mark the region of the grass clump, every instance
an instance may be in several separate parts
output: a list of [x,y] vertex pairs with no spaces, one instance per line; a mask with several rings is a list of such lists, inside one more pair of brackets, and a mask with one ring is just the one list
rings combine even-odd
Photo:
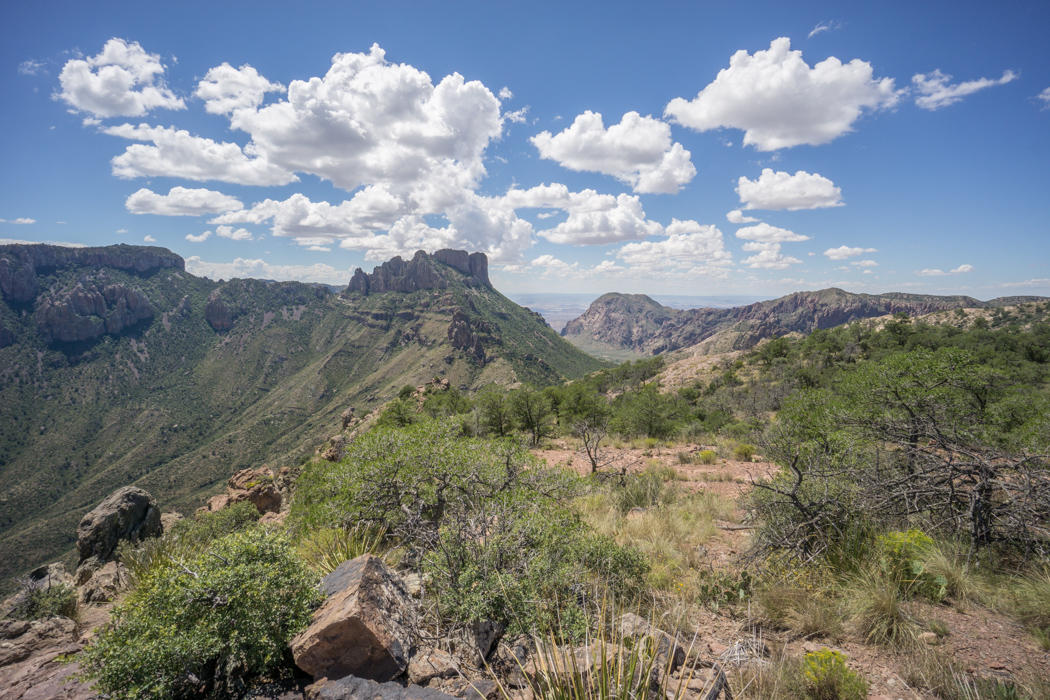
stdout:
[[804,639],[825,638],[837,641],[841,639],[844,633],[843,616],[839,601],[804,589],[785,586],[770,586],[758,592],[756,596],[763,618],[776,628],[790,630],[795,637]]
[[906,646],[913,643],[919,631],[916,621],[908,612],[906,599],[899,582],[892,577],[877,572],[867,571],[850,580],[848,591],[850,596],[848,605],[850,615],[859,634],[869,643],[887,646]]
[[320,528],[307,532],[297,544],[297,553],[304,562],[319,575],[324,576],[333,571],[343,562],[367,554],[373,554],[382,558],[388,565],[395,565],[400,559],[400,552],[383,529],[359,524],[348,528]]
[[152,569],[114,610],[110,622],[80,655],[81,679],[95,681],[97,690],[111,698],[137,700],[211,694],[239,694],[250,678],[291,668],[287,643],[308,624],[312,610],[321,599],[316,578],[295,555],[292,545],[283,534],[250,528],[219,538],[193,558]]

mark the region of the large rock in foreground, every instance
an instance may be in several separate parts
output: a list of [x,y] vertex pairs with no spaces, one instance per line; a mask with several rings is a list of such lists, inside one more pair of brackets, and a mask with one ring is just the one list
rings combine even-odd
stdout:
[[111,560],[119,542],[125,540],[136,543],[151,537],[159,537],[162,533],[160,511],[154,498],[146,491],[137,487],[127,486],[119,489],[108,496],[93,510],[84,516],[79,525],[77,546],[81,564],[92,559],[99,563]]
[[393,682],[380,683],[358,677],[350,676],[335,681],[323,679],[308,687],[306,694],[308,700],[458,700],[457,698],[437,690],[413,685],[405,687]]
[[310,626],[292,640],[291,648],[296,665],[316,678],[339,679],[349,675],[382,682],[395,678],[405,670],[409,651],[412,645],[412,629],[413,605],[401,578],[378,558],[368,554],[343,563],[322,581],[328,599],[314,615]]

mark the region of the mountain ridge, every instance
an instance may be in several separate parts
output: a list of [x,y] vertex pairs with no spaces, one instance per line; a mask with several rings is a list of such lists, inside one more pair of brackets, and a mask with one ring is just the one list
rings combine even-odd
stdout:
[[[199,505],[240,468],[295,466],[337,430],[342,412],[353,405],[361,415],[391,399],[404,384],[419,385],[439,375],[461,389],[526,381],[542,385],[577,377],[604,366],[560,338],[539,316],[511,302],[485,282],[488,264],[467,261],[466,272],[425,253],[416,256],[441,284],[413,291],[332,292],[314,284],[236,279],[218,282],[185,273],[181,258],[163,249],[128,246],[96,250],[0,246],[0,270],[7,270],[0,311],[6,345],[0,348],[0,497],[0,578],[4,579],[71,552],[78,519],[105,495],[122,485],[139,485],[185,513]],[[143,299],[138,312],[129,312],[128,293]],[[461,254],[449,257],[460,268]]]
[[712,343],[709,352],[748,349],[761,339],[793,332],[807,333],[852,322],[901,312],[916,315],[954,308],[980,308],[1009,305],[1026,301],[1042,301],[1043,297],[1001,297],[987,302],[963,295],[941,296],[894,292],[876,295],[850,293],[836,287],[822,290],[797,292],[775,299],[727,309],[706,308],[682,310],[664,306],[645,295],[606,294],[594,301],[584,314],[566,324],[561,335],[590,353],[620,359],[665,353],[692,347],[722,334],[717,343]]

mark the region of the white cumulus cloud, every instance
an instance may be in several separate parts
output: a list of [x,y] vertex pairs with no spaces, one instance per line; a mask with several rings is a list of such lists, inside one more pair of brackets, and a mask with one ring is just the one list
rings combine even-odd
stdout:
[[166,87],[162,78],[165,68],[156,54],[149,54],[136,42],[129,43],[122,39],[114,38],[108,41],[98,55],[84,59],[72,59],[65,64],[59,76],[61,91],[55,94],[56,99],[61,99],[79,111],[87,112],[97,117],[142,116],[154,108],[185,109],[185,102]]
[[641,266],[660,266],[696,263],[726,264],[731,261],[732,256],[724,247],[723,233],[714,225],[702,225],[693,220],[681,221],[673,219],[671,224],[666,227],[667,238],[659,241],[650,240],[627,244],[618,250],[616,256],[629,264]]
[[140,189],[128,197],[125,204],[128,211],[135,214],[152,214],[168,216],[195,216],[243,209],[245,205],[236,198],[216,191],[205,189],[191,189],[177,186],[170,189],[167,195],[159,194],[145,188]]
[[103,129],[104,133],[131,140],[153,142],[151,146],[136,144],[127,147],[124,153],[111,160],[113,175],[121,178],[150,177],[174,177],[198,181],[217,180],[239,184],[265,186],[286,184],[299,180],[294,174],[258,157],[249,158],[236,143],[220,142],[192,135],[187,131],[169,127],[153,127],[146,124],[135,126],[124,124]]
[[523,208],[556,208],[568,212],[568,219],[551,229],[540,231],[539,235],[555,243],[574,245],[599,245],[640,239],[660,233],[664,230],[659,223],[647,220],[638,196],[602,194],[590,189],[579,192],[570,192],[564,184],[541,185],[527,190],[510,190],[503,199],[504,204],[512,209]]
[[185,235],[185,239],[191,242],[198,243],[203,242],[208,239],[212,235],[212,231],[208,230],[199,235],[189,234]]
[[156,239],[150,235],[146,235],[143,240],[146,242],[151,243],[155,243]]
[[832,260],[838,261],[845,260],[851,257],[855,257],[863,254],[877,252],[875,248],[869,248],[851,247],[844,245],[839,247],[826,249],[823,254]]
[[736,190],[745,209],[782,210],[792,211],[843,206],[841,199],[841,191],[831,180],[820,175],[799,171],[792,175],[788,173],[765,168],[757,180],[752,181],[741,175]]
[[690,159],[690,153],[678,143],[672,143],[670,125],[650,116],[643,117],[637,112],[627,112],[618,124],[605,128],[601,114],[587,111],[575,118],[572,125],[554,136],[547,130],[531,138],[542,158],[556,161],[562,166],[575,171],[592,171],[610,175],[632,186],[636,193],[677,193],[682,185],[692,180],[697,172]]
[[745,130],[744,143],[763,152],[805,144],[816,145],[827,143],[852,130],[852,126],[865,110],[877,110],[895,106],[900,96],[891,78],[875,79],[871,64],[857,59],[845,63],[832,56],[811,67],[802,59],[801,51],[790,51],[790,39],[782,37],[773,41],[768,50],[760,50],[751,55],[744,49],[731,56],[729,67],[721,70],[714,81],[708,85],[691,101],[676,97],[666,107],[665,114],[681,125],[700,131],[722,128]]
[[261,259],[252,259],[236,258],[233,262],[227,263],[209,262],[202,260],[200,256],[191,256],[185,259],[187,272],[197,276],[207,277],[211,279],[258,278],[285,281],[295,280],[309,282],[332,284],[345,284],[349,282],[350,270],[338,269],[326,264],[320,263],[312,265],[272,265]]
[[216,227],[215,233],[220,237],[228,238],[237,241],[248,241],[253,240],[253,234],[249,231],[247,229],[241,228],[234,229],[233,227],[221,225]]
[[920,94],[915,101],[920,108],[932,111],[958,102],[966,96],[989,87],[1006,84],[1018,78],[1017,74],[1009,70],[1004,71],[1002,77],[996,80],[984,78],[952,85],[948,83],[953,76],[942,73],[939,69],[926,74],[915,74],[911,80]]
[[864,267],[871,267],[878,266],[877,262],[873,260],[863,260],[859,261],[854,261],[849,264],[853,266]]
[[13,220],[0,219],[0,223],[7,223],[19,225],[24,225],[35,224],[37,220],[30,218],[20,217]]
[[741,210],[734,210],[727,213],[726,217],[729,223],[735,224],[756,223],[760,221],[760,219],[744,215]]
[[[739,229],[735,233],[736,237],[747,240],[754,241],[771,243],[798,242],[809,240],[810,237],[785,229],[773,226],[766,223],[758,223],[760,224]],[[749,250],[745,246],[745,250]]]
[[262,103],[267,92],[284,92],[284,86],[278,83],[272,83],[258,73],[256,69],[249,65],[244,65],[239,68],[234,68],[225,62],[219,66],[211,68],[198,85],[195,95],[204,100],[206,111],[213,114],[229,114],[238,109],[257,109]]
[[1044,103],[1042,109],[1050,109],[1050,86],[1037,95],[1037,99],[1040,99]]
[[750,241],[742,246],[745,252],[757,253],[745,259],[741,262],[754,269],[786,269],[793,264],[800,264],[801,260],[791,256],[786,256],[781,253],[781,244],[776,242]]
[[971,272],[976,268],[972,265],[968,264],[963,264],[947,272],[939,269],[925,269],[915,272],[921,276],[944,276]]

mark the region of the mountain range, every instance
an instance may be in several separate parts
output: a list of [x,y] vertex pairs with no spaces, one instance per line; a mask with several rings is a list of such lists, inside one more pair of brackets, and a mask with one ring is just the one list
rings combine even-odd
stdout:
[[777,299],[730,308],[677,309],[662,305],[646,295],[609,293],[595,300],[583,315],[567,323],[561,335],[586,352],[616,361],[689,349],[702,354],[710,354],[751,348],[761,339],[791,333],[807,333],[856,321],[900,313],[916,316],[949,309],[1002,307],[1047,299],[1043,297],[1022,296],[1000,297],[986,302],[967,296],[942,296],[896,293],[876,294],[856,294],[833,288],[818,291],[793,293]]
[[115,488],[132,484],[150,491],[164,507],[190,512],[239,469],[267,464],[275,468],[304,462],[328,436],[339,431],[341,414],[352,406],[359,417],[393,397],[406,384],[419,385],[439,375],[461,390],[522,381],[545,385],[581,376],[606,365],[561,339],[539,315],[510,301],[490,285],[485,255],[447,250],[389,260],[369,274],[359,269],[342,294],[322,285],[242,279],[213,281],[186,273],[183,258],[163,248],[122,245],[82,249],[41,245],[0,245],[0,570],[0,581],[72,553],[78,519]]

